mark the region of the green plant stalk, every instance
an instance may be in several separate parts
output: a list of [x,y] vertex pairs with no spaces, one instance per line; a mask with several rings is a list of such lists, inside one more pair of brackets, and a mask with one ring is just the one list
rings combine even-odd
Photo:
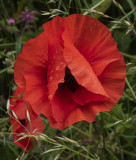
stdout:
[[1,0],[1,6],[4,10],[5,14],[4,13],[5,19],[9,18],[9,16],[7,10],[3,1],[4,0]]
[[136,96],[129,82],[127,78],[125,78],[126,83],[128,87],[131,92],[134,99],[136,102]]
[[[89,133],[88,138],[89,140],[92,139],[92,131],[93,127],[92,123],[89,123],[89,131],[88,135]],[[90,149],[90,144],[88,143],[87,148],[88,152]],[[86,154],[89,155],[89,152]]]
[[[70,154],[67,158],[67,160],[72,160],[70,159],[78,154],[75,153]],[[79,150],[80,153],[84,151],[82,148],[81,150]]]
[[[62,5],[63,8],[63,7],[66,13],[66,15],[69,15],[69,8],[68,9],[65,6],[64,2],[62,0],[59,2],[59,5],[61,6]],[[60,8],[60,7],[59,7]]]
[[61,1],[63,0],[59,0],[58,9],[60,9],[61,5]]
[[[105,148],[108,152],[109,150],[107,150],[107,148],[105,144],[105,137],[106,133],[108,137],[109,137],[109,133],[107,128],[105,126],[105,120],[102,112],[101,111],[101,116],[103,128],[103,135],[104,139],[103,137],[104,150]],[[113,152],[112,149],[111,144],[112,144],[110,139],[109,139],[110,147],[110,152],[109,153],[115,158],[116,157]]]
[[95,9],[102,4],[105,0],[101,0],[101,1],[96,4],[96,5],[91,8],[91,9]]
[[[123,93],[126,98],[128,98],[128,102],[129,101],[135,102],[133,98],[129,97],[129,95],[124,92],[125,93]],[[128,75],[128,74],[127,73],[127,75]]]
[[[114,1],[113,4],[120,9],[121,12],[125,15],[126,15],[126,13],[121,5],[119,4],[122,8],[122,9],[117,5],[114,4]],[[129,23],[131,24],[131,22],[128,17],[129,16],[126,17]],[[118,3],[118,2],[117,1],[117,3]]]
[[82,134],[88,137],[89,135],[78,128],[74,126],[70,126],[70,128],[72,128]]
[[14,67],[13,66],[13,65],[10,66],[2,70],[0,70],[0,74],[1,74]]
[[123,153],[121,148],[121,144],[120,140],[116,131],[116,130],[115,128],[114,132],[116,139],[117,143],[118,142],[120,154],[121,156],[121,160],[125,160],[124,159]]
[[87,2],[88,1],[84,0],[83,1],[87,9],[88,8],[89,10],[90,7]]
[[13,148],[12,146],[8,144],[9,149],[18,157],[19,155],[15,149],[14,150],[14,146]]
[[[102,4],[105,0],[101,0],[101,1],[91,8],[91,10],[94,10],[95,9]],[[85,15],[86,15],[90,12],[86,12],[84,13],[82,14]]]
[[103,146],[105,150],[105,137],[104,126],[105,128],[104,124],[103,113],[101,111],[100,116],[101,116],[101,120],[103,131]]
[[76,0],[76,5],[79,7],[77,8],[82,8],[82,5],[80,0]]
[[136,61],[136,56],[134,56],[121,52],[121,54],[125,57],[132,59],[135,59]]
[[130,102],[128,98],[127,100],[127,104],[128,108],[127,106],[128,111],[128,115],[131,116],[130,113]]
[[14,43],[7,43],[3,44],[0,44],[0,47],[13,46],[16,44]]
[[[66,149],[75,153],[84,157],[88,159],[95,160],[95,159],[85,155],[70,148],[66,146],[59,143],[48,141],[50,140],[40,139],[42,140],[49,143],[54,145],[58,145],[63,147],[63,149]],[[32,137],[36,138],[33,136],[32,136]],[[31,136],[30,135],[30,137],[31,137]]]
[[[72,128],[68,128],[70,133],[70,137],[72,140]],[[71,145],[71,149],[75,148],[74,147],[73,142]],[[75,160],[75,159],[76,158],[72,159]]]
[[[128,16],[126,17],[128,21],[133,29],[133,30],[136,35],[136,32],[134,26],[131,22]],[[123,10],[125,9],[121,10],[124,15],[126,16],[127,15],[125,11]],[[132,8],[132,10],[133,10],[133,9]],[[135,9],[134,8],[134,10],[135,10]]]
[[87,138],[91,139],[92,137],[92,132],[93,126],[91,122],[89,125],[89,137]]
[[49,0],[46,0],[45,3],[47,6],[48,10],[50,10],[51,9],[49,4],[48,1]]
[[129,152],[123,149],[122,148],[122,152],[123,152],[131,156],[136,157],[136,154]]
[[[132,71],[127,73],[126,76],[127,74],[127,76],[135,73],[136,71],[136,69]],[[131,99],[130,97],[129,99]]]
[[[3,43],[5,44],[0,44],[0,47],[4,47],[13,46],[17,44],[15,43]],[[23,44],[25,44],[25,42],[20,43]]]
[[70,0],[69,3],[68,7],[69,5],[69,10],[71,5],[72,0]]
[[111,150],[106,147],[107,148],[105,148],[112,157],[114,160],[119,160],[111,151]]
[[[133,10],[129,12],[129,13],[124,16],[119,20],[120,22],[126,19],[129,15],[133,14],[136,10],[136,9]],[[110,31],[112,32],[114,27],[115,27],[119,24],[115,24],[111,27]]]
[[[135,5],[134,5],[132,0],[127,0],[127,1],[129,5],[132,10],[135,8]],[[136,13],[134,13],[134,16],[136,20]]]
[[78,159],[79,160],[81,160],[79,155],[77,155]]

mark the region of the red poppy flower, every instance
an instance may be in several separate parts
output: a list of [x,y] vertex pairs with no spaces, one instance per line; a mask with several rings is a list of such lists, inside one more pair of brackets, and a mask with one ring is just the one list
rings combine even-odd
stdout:
[[28,41],[24,46],[21,54],[17,58],[15,65],[15,81],[18,86],[25,89],[24,95],[31,105],[34,111],[38,114],[44,114],[49,119],[51,127],[62,129],[73,124],[74,123],[83,120],[90,122],[94,121],[95,117],[98,112],[108,111],[112,109],[122,95],[124,89],[126,69],[123,57],[118,50],[116,43],[107,27],[100,22],[88,16],[75,14],[63,18],[57,17],[43,25],[44,31],[37,37]]
[[[26,101],[24,99],[21,94],[23,93],[22,90],[23,89],[17,88],[16,93],[15,91],[14,96],[15,97],[11,98],[10,103],[11,103],[10,108],[11,113],[10,118],[10,122],[13,128],[12,129],[14,136],[14,140],[15,144],[16,144],[22,148],[23,150],[27,152],[33,145],[32,141],[35,139],[28,137],[26,137],[24,138],[21,136],[18,136],[18,134],[23,133],[25,134],[22,136],[30,135],[37,135],[41,132],[42,132],[45,126],[43,124],[41,119],[36,115],[32,109],[30,104]],[[24,139],[20,140],[21,137]]]

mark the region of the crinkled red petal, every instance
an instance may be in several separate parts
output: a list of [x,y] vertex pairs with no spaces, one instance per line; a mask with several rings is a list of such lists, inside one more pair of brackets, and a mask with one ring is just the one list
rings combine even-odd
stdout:
[[75,47],[85,58],[88,61],[96,75],[99,76],[107,65],[112,62],[118,60],[120,57],[120,53],[118,52],[116,43],[114,39],[112,38],[111,33],[108,28],[99,21],[89,16],[87,16],[79,14],[73,14],[69,16],[64,18],[64,26],[65,30],[69,36],[72,43]]
[[14,78],[17,85],[21,88],[25,88],[25,85],[24,74],[27,69],[33,66],[35,66],[46,67],[47,63],[48,55],[48,45],[45,37],[45,33],[44,32],[37,36],[36,38],[32,39],[25,43],[24,47],[23,45],[22,53],[18,55],[16,61],[15,60],[14,71]]
[[50,108],[50,103],[48,97],[47,80],[47,72],[44,68],[40,67],[33,67],[29,69],[28,69],[24,76],[25,78],[26,84],[25,95],[24,95],[27,100],[28,100],[31,105],[33,109],[37,114],[41,114],[41,113],[48,117],[51,111]]
[[[10,122],[12,126],[12,130],[14,135],[14,142],[18,145],[25,151],[27,152],[33,145],[32,143],[33,139],[28,137],[22,140],[18,141],[17,140],[22,136],[16,136],[20,133],[26,133],[26,135],[36,135],[42,132],[45,127],[43,124],[42,120],[36,115],[32,109],[30,104],[23,98],[25,97],[23,97],[17,98],[11,98],[12,106],[11,104],[10,110],[14,112],[16,116],[15,118],[13,113],[12,115],[12,112],[10,112]],[[14,96],[18,96],[19,95],[22,93],[22,89],[18,88],[17,87],[16,93],[15,91]]]
[[64,32],[66,33],[63,33],[64,45],[64,57],[67,64],[72,74],[75,78],[79,85],[83,86],[84,87],[89,91],[94,93],[102,95],[108,98],[108,96],[104,89],[102,85],[92,68],[89,63],[85,58],[73,44],[71,40],[70,39],[68,32]]
[[62,34],[64,29],[62,21],[62,18],[58,17],[55,17],[53,20],[48,22],[43,25],[43,27],[45,31],[46,36],[48,40],[48,69],[47,71],[48,85],[49,99],[52,100],[55,93],[58,87],[58,84],[64,82],[65,70],[66,64],[64,60],[63,53],[63,45]]
[[[33,141],[32,143],[33,139],[34,138],[30,138],[28,137],[22,140],[18,141],[17,140],[22,137],[18,136],[14,136],[14,143],[22,148],[22,150],[25,150],[23,151],[28,152],[28,150],[30,150],[33,146]],[[16,143],[16,141],[17,141],[17,142]]]
[[90,102],[93,101],[108,101],[111,99],[109,98],[108,98],[102,95],[93,93],[94,92],[89,92],[88,90],[81,86],[78,86],[75,92],[74,92],[72,97],[75,102],[81,105],[85,105],[85,104]]
[[78,105],[73,101],[72,97],[72,93],[67,87],[65,84],[60,84],[57,91],[56,92],[51,104],[52,106],[52,115],[56,122],[61,122],[63,123],[72,110],[76,108],[75,107]]
[[110,97],[112,102],[115,104],[117,103],[120,97],[121,97],[124,90],[125,84],[125,80],[126,70],[123,57],[124,56],[120,55],[120,59],[117,61],[110,63],[105,69],[102,73],[99,78],[104,88]]

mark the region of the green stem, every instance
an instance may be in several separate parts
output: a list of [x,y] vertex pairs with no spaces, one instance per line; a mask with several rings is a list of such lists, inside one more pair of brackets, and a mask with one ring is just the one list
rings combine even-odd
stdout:
[[102,133],[103,131],[103,147],[105,150],[105,135],[104,126],[105,128],[104,124],[103,113],[101,112],[100,114],[101,118],[101,122],[103,130]]
[[16,44],[14,43],[7,43],[3,44],[0,44],[0,47],[13,46]]
[[134,56],[121,52],[121,54],[125,57],[132,59],[136,59],[136,56]]
[[[135,6],[132,0],[127,0],[127,1],[129,5],[132,10],[136,7]],[[134,17],[136,18],[136,13],[134,13]]]
[[76,4],[78,7],[79,8],[83,8],[81,3],[80,0],[76,0]]
[[116,130],[115,128],[114,132],[117,142],[119,146],[119,151],[121,156],[121,160],[125,160],[124,159],[123,153],[121,148],[122,148],[121,144],[120,139],[116,131]]
[[48,1],[48,0],[45,1],[45,2],[48,9],[49,11],[51,9],[49,4]]
[[114,160],[118,160],[118,159],[111,151],[111,150],[106,147],[106,149],[110,155],[111,155]]
[[[17,44],[15,43],[3,43],[5,44],[0,44],[0,47],[4,47],[13,46]],[[26,43],[24,42],[20,43],[22,44]]]
[[[128,16],[134,13],[136,9],[133,10],[129,12],[129,13],[124,16],[119,20],[120,22],[127,18]],[[112,32],[114,28],[115,27],[119,24],[115,24],[111,27],[110,31]]]
[[89,9],[91,7],[87,4],[90,4],[85,0],[83,0],[83,1],[85,5],[85,7]]
[[[78,154],[75,153],[70,154],[67,158],[67,160],[71,160],[71,159]],[[81,150],[79,150],[80,153],[84,151],[82,148]]]
[[[92,131],[93,127],[92,123],[89,123],[89,133],[88,138],[89,140],[92,139]],[[88,152],[90,149],[90,143],[88,143],[87,148]],[[89,153],[89,151],[87,154],[88,157]]]
[[72,149],[66,146],[59,143],[54,142],[44,139],[40,139],[54,145],[58,145],[63,147],[63,148],[73,152],[84,157],[88,159],[94,160],[96,160],[92,158],[83,154]]
[[[61,3],[58,3],[63,6],[61,7],[63,7],[65,11],[65,15],[69,15],[69,7],[68,10],[64,3],[62,0]],[[64,13],[64,12],[63,11],[63,13]]]
[[18,157],[19,157],[19,155],[16,150],[16,148],[15,150],[13,146],[12,148],[12,146],[8,144],[9,149]]
[[4,12],[5,19],[9,18],[8,11],[7,13],[7,8],[6,8],[4,3],[3,0],[1,0],[1,6],[4,10],[5,14]]
[[133,97],[136,102],[136,96],[129,82],[127,78],[125,78],[126,83],[133,96]]
[[59,11],[60,9],[62,0],[60,0],[58,6]]
[[78,128],[77,128],[73,126],[69,126],[72,128],[82,134],[88,137],[89,135]]
[[105,0],[101,0],[101,1],[91,8],[91,9],[95,9],[102,4]]
[[[91,8],[91,10],[94,10],[95,9],[102,4],[105,0],[101,0],[101,1]],[[90,12],[86,11],[86,12],[82,14],[85,15],[86,15]]]
[[136,157],[136,154],[132,153],[122,149],[122,153],[123,152],[131,156]]
[[[110,145],[110,154],[114,157],[116,156],[114,154],[112,150],[112,146],[111,143],[112,145],[110,137],[108,130],[105,126],[105,120],[102,112],[101,114],[102,123],[103,129],[103,135],[104,139],[103,137],[104,150],[105,148],[107,150],[105,143],[105,138],[107,134],[109,141]],[[108,151],[109,151],[109,150],[108,150]],[[113,156],[113,155],[114,155],[114,156]]]
[[92,132],[93,126],[91,122],[89,125],[89,137],[87,138],[91,139],[92,137]]
[[14,67],[13,66],[13,65],[10,66],[2,70],[0,70],[0,74],[1,74]]

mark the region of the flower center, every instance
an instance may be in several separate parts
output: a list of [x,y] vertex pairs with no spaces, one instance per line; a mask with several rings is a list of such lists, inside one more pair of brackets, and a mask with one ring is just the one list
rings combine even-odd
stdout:
[[67,67],[65,69],[65,76],[64,81],[65,79],[64,85],[65,83],[67,87],[73,92],[75,92],[78,85],[77,81],[76,80],[72,74],[71,73],[70,69]]
[[25,125],[26,121],[25,119],[21,119],[23,120],[19,120],[22,125]]

